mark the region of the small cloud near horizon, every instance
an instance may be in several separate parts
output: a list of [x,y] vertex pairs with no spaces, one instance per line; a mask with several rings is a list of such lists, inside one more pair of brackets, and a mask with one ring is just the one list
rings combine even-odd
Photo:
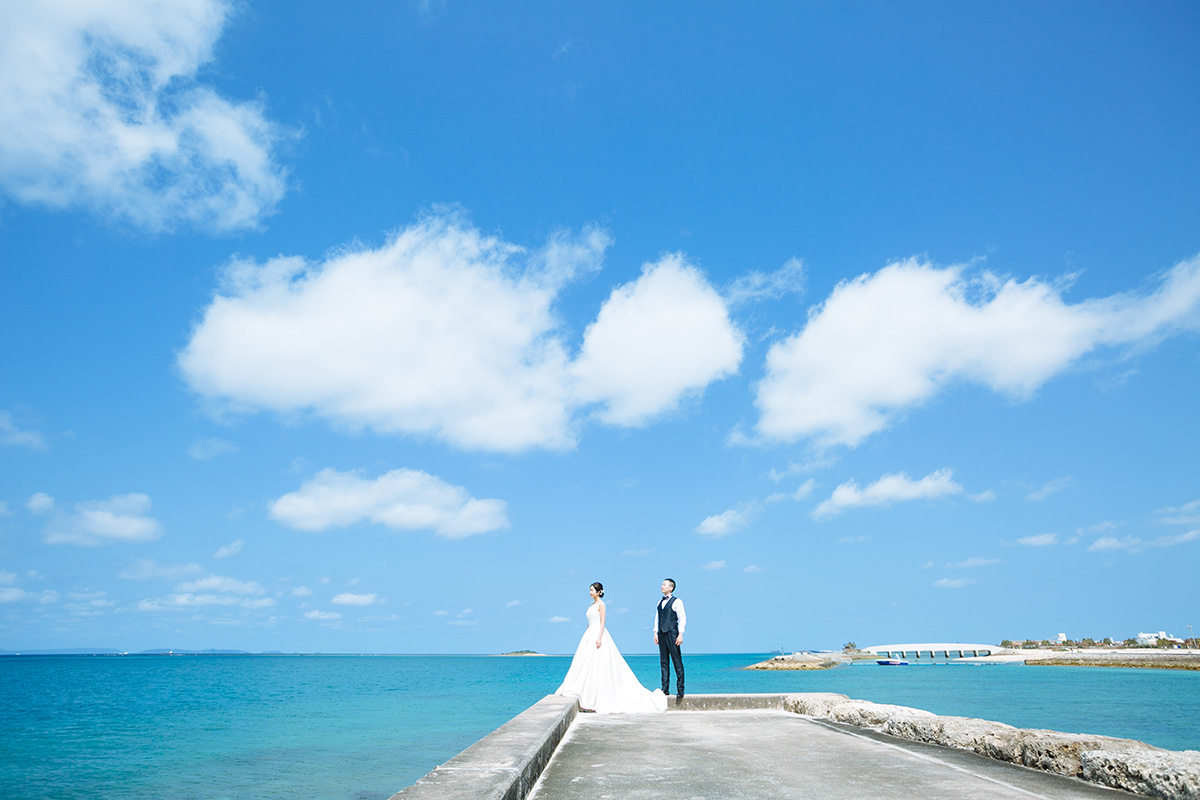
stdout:
[[1073,477],[1069,475],[1054,479],[1048,482],[1040,488],[1027,494],[1025,499],[1036,502],[1044,500],[1052,495],[1062,491],[1074,483]]
[[757,507],[753,505],[743,509],[732,509],[707,517],[695,527],[695,533],[713,538],[720,538],[731,534],[746,527],[757,512]]
[[335,612],[326,612],[315,609],[305,613],[303,616],[306,619],[322,621],[331,621],[342,619],[342,614]]
[[977,582],[973,579],[967,578],[954,578],[956,579],[943,578],[934,582],[933,586],[940,588],[946,588],[955,589],[964,588]]
[[245,544],[244,540],[239,539],[227,545],[222,546],[215,552],[213,557],[217,559],[227,559],[237,555],[243,550]]
[[853,479],[839,485],[828,499],[819,504],[811,515],[814,520],[828,519],[838,515],[844,511],[853,508],[889,506],[893,503],[924,499],[932,499],[965,494],[964,488],[953,480],[953,469],[942,468],[918,480],[914,480],[903,472],[887,474],[863,488]]

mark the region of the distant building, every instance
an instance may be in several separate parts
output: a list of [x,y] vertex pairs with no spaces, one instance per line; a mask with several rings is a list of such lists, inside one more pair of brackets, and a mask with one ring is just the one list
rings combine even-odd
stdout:
[[1068,639],[1065,633],[1058,633],[1057,637],[1058,643],[1062,644],[1066,643]]
[[1159,631],[1155,633],[1149,633],[1139,632],[1136,638],[1139,645],[1152,647],[1157,645],[1160,640],[1164,640],[1173,644],[1183,644],[1185,640],[1171,636],[1164,631]]

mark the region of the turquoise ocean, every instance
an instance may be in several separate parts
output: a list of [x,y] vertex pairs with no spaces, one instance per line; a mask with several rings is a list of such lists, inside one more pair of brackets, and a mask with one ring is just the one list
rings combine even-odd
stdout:
[[[570,657],[207,655],[199,656],[0,656],[0,786],[8,800],[63,798],[210,800],[256,799],[369,800],[385,799],[554,690],[566,672]],[[867,700],[913,706],[937,713],[992,719],[1019,726],[1135,738],[1168,749],[1200,749],[1200,673],[1168,670],[951,664],[897,667],[864,664],[818,672],[766,672],[741,670],[767,654],[686,655],[687,687],[690,693],[832,691]],[[630,656],[629,662],[645,686],[658,686],[658,656]]]

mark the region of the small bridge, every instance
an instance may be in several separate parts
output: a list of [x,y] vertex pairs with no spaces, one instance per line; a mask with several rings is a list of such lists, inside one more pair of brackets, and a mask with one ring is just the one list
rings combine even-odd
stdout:
[[966,643],[907,643],[899,644],[878,645],[860,648],[863,652],[870,652],[882,658],[913,660],[942,660],[988,656],[1007,652],[1005,648],[994,645]]

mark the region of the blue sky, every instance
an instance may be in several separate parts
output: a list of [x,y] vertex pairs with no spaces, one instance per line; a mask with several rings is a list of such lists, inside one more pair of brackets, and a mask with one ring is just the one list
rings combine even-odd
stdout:
[[583,625],[589,582],[605,582],[612,632],[626,653],[652,650],[648,627],[660,579],[674,576],[690,613],[686,650],[740,652],[929,640],[1124,636],[1199,623],[1192,578],[1200,564],[1199,390],[1200,386],[1200,8],[1193,3],[674,5],[521,3],[111,2],[92,8],[64,0],[0,9],[0,648],[213,648],[340,652],[571,652]]

